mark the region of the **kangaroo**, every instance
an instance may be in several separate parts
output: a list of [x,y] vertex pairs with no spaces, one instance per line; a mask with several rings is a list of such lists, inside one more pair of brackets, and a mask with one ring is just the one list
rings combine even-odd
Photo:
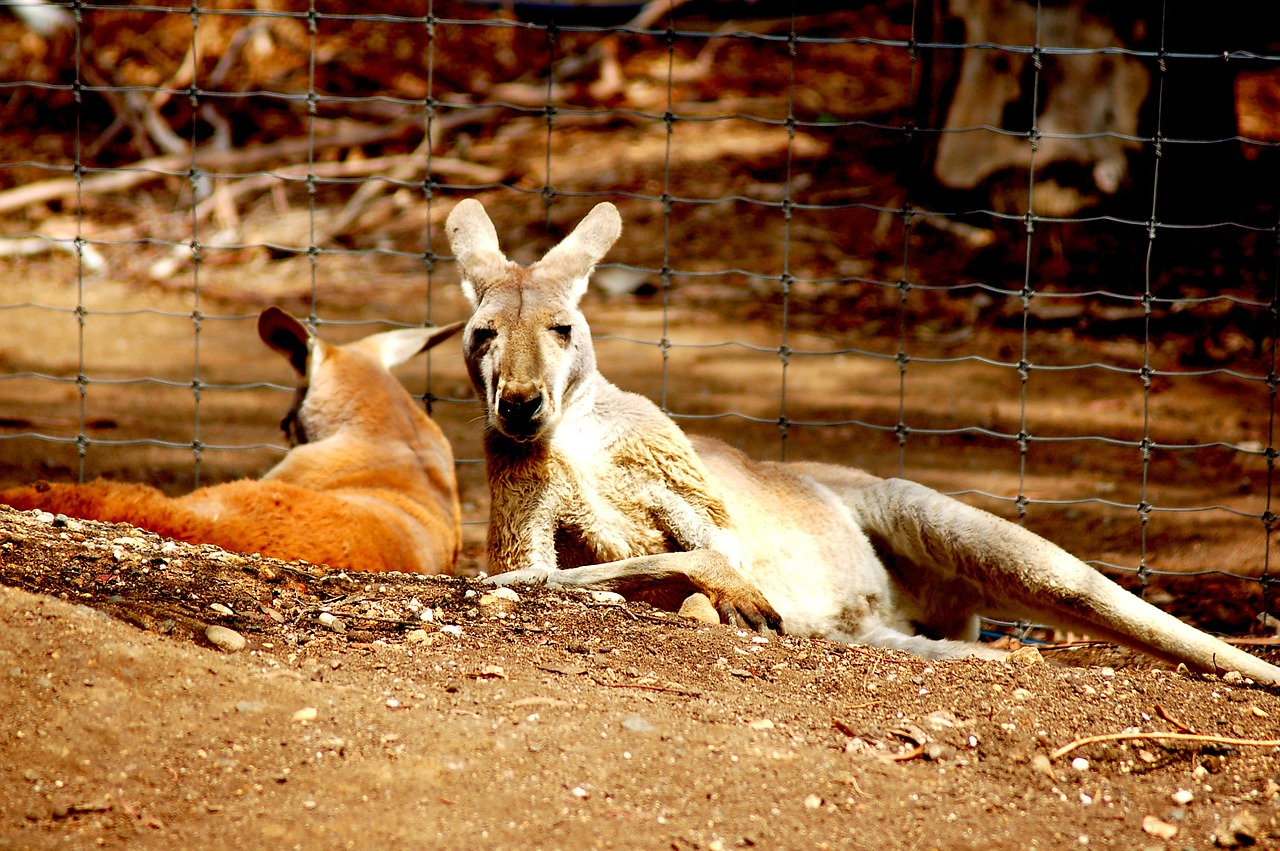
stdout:
[[904,650],[931,659],[1006,655],[977,641],[980,615],[1053,623],[1112,640],[1201,671],[1238,671],[1263,684],[1280,684],[1280,669],[1210,636],[1132,595],[1060,547],[1017,525],[906,479],[883,479],[857,469],[824,463],[755,461],[716,439],[687,435],[650,400],[611,385],[597,369],[588,325],[578,306],[592,271],[621,234],[621,215],[609,202],[597,205],[564,240],[528,268],[508,260],[501,251],[495,228],[480,203],[468,198],[452,209],[445,227],[460,269],[462,290],[474,309],[462,337],[465,363],[485,410],[485,451],[491,503],[488,549],[491,582],[609,590],[675,608],[683,595],[704,593],[725,621],[741,620],[756,628],[784,626],[789,633]]
[[464,322],[431,329],[407,329],[378,333],[339,347],[311,335],[303,324],[272,306],[259,315],[258,332],[265,344],[285,357],[300,377],[294,405],[281,423],[292,449],[259,480],[244,479],[198,489],[175,499],[148,485],[97,480],[86,484],[41,484],[0,492],[0,503],[23,509],[37,508],[85,519],[126,522],[171,538],[287,560],[302,560],[339,570],[396,571],[430,573],[452,572],[461,540],[460,513],[452,449],[440,428],[431,420],[389,370],[458,333]]

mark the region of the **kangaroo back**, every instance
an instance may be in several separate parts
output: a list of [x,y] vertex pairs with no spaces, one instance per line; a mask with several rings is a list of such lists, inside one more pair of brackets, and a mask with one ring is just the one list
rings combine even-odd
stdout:
[[243,480],[199,489],[174,499],[147,485],[100,480],[83,484],[41,484],[0,492],[0,503],[23,509],[37,508],[84,519],[129,523],[169,537],[289,560],[302,559],[337,569],[448,572],[453,568],[460,542],[460,515],[452,451],[443,433],[391,373],[390,369],[455,334],[463,323],[432,329],[409,329],[380,333],[343,346],[333,346],[310,334],[301,323],[276,308],[267,308],[259,318],[259,337],[289,361],[300,379],[294,404],[281,424],[293,447],[261,480]]

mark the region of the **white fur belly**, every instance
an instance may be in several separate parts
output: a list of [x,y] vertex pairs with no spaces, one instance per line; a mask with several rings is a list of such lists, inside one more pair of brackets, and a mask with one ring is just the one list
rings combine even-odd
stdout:
[[889,621],[896,621],[896,596],[888,574],[866,538],[859,532],[856,537],[848,535],[835,546],[830,542],[800,541],[790,538],[771,550],[767,561],[758,554],[744,570],[781,614],[787,633],[843,641],[857,641],[863,632]]
[[744,552],[741,571],[756,584],[779,613],[789,634],[820,637],[847,642],[861,641],[862,635],[883,625],[903,627],[898,595],[889,573],[839,497],[828,488],[812,480],[796,478],[783,500],[779,494],[758,494],[729,502]]

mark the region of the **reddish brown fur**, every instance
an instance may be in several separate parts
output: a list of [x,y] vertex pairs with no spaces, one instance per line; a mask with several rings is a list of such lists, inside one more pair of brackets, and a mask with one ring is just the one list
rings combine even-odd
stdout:
[[[205,488],[184,497],[171,498],[150,485],[99,480],[83,484],[49,484],[0,492],[0,502],[21,509],[35,508],[85,519],[127,523],[177,540],[215,544],[227,550],[327,565],[333,568],[377,571],[414,569],[419,563],[451,566],[456,556],[457,538],[443,518],[430,518],[438,544],[430,554],[420,552],[407,545],[415,538],[405,526],[412,521],[407,517],[395,517],[385,510],[353,505],[343,493],[318,491],[279,481],[241,480]],[[194,500],[225,506],[223,514],[212,516],[190,509]],[[413,505],[404,505],[405,512],[413,512]]]
[[[40,484],[0,492],[0,502],[21,509],[37,508],[77,518],[128,523],[181,541],[215,544],[229,550],[326,565],[335,569],[437,573],[452,571],[460,541],[460,516],[452,453],[444,434],[382,364],[373,337],[338,348],[307,337],[299,324],[296,329],[301,349],[284,350],[277,335],[267,342],[284,354],[319,361],[306,378],[309,388],[298,414],[311,441],[293,448],[262,480],[245,479],[203,488],[181,497],[169,497],[149,485],[98,480],[83,484]],[[424,344],[434,345],[457,329],[444,329]]]

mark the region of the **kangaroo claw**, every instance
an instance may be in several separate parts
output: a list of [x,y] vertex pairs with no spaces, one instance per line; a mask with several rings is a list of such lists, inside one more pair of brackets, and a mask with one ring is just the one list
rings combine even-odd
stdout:
[[771,631],[779,635],[784,634],[783,622],[781,617],[766,600],[761,597],[758,601],[744,600],[731,600],[723,597],[716,601],[715,607],[720,616],[722,623],[744,626],[760,633]]

